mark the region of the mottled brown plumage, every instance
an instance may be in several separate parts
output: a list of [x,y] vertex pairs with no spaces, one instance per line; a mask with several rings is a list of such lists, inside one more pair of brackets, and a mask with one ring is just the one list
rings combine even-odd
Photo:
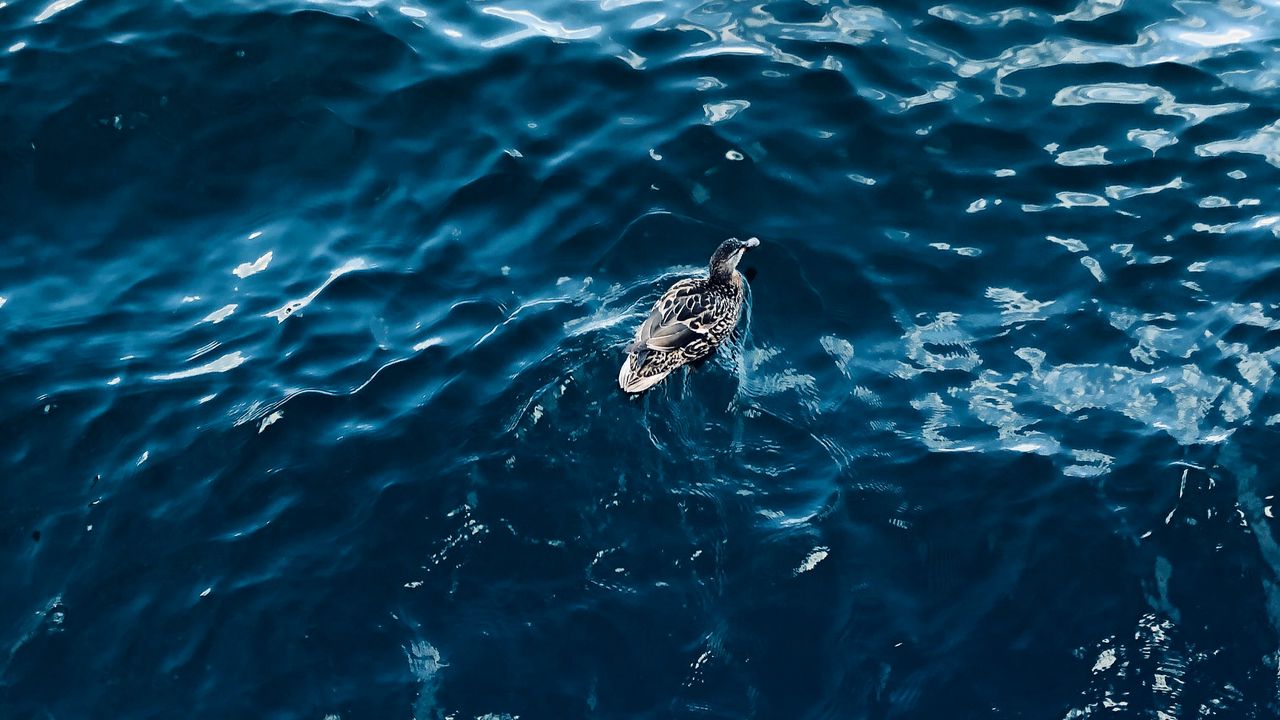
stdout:
[[744,295],[743,278],[735,269],[745,250],[759,245],[756,237],[742,241],[735,238],[724,241],[713,255],[707,276],[680,280],[661,296],[627,348],[628,355],[619,372],[618,383],[624,391],[632,393],[642,392],[659,382],[676,368],[707,356],[733,331],[738,322]]

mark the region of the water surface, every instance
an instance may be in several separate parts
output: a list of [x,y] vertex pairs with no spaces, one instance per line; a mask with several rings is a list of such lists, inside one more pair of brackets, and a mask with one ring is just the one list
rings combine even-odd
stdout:
[[[1271,0],[887,3],[496,0],[446,2],[0,2],[0,449],[0,716],[8,718],[1090,718],[1268,718],[1280,711],[1280,547],[1273,515],[1279,298],[1280,10]],[[703,266],[719,240],[761,237],[743,332],[711,362],[633,400],[615,389],[622,347],[661,289]]]

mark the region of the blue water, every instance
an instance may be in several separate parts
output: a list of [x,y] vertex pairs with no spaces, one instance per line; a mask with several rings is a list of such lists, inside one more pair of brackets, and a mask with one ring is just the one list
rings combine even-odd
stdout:
[[[10,0],[0,14],[0,718],[467,718],[1273,718],[1280,709],[1280,529],[1275,518],[1280,321],[1280,8],[1272,0],[887,3],[489,0],[451,3]],[[633,400],[615,387],[624,344],[661,289],[699,268],[728,236],[761,238],[747,260],[752,286],[739,337],[707,363]]]

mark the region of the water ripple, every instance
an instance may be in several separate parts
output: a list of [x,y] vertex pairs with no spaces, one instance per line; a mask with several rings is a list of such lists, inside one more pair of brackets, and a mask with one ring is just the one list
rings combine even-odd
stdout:
[[[1164,715],[1274,717],[1276,692],[1275,483],[1269,478],[1280,328],[1277,188],[1280,11],[1259,0],[884,3],[676,1],[381,3],[368,0],[103,4],[0,4],[8,51],[0,56],[0,204],[7,222],[0,262],[0,422],[6,432],[1,617],[0,716],[251,717],[882,717]],[[615,391],[618,353],[663,287],[701,270],[718,241],[733,235],[763,240],[744,262],[751,288],[741,328],[716,356],[634,399]]]

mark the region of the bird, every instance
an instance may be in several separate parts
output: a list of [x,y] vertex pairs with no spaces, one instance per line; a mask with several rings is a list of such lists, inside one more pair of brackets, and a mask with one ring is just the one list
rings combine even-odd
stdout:
[[738,323],[744,298],[744,280],[736,268],[746,251],[759,245],[758,237],[744,240],[730,238],[721,243],[711,257],[707,275],[682,279],[673,284],[656,302],[647,318],[636,331],[634,338],[626,347],[627,356],[618,374],[619,387],[626,393],[640,393],[657,384],[675,369],[708,356],[729,336]]

